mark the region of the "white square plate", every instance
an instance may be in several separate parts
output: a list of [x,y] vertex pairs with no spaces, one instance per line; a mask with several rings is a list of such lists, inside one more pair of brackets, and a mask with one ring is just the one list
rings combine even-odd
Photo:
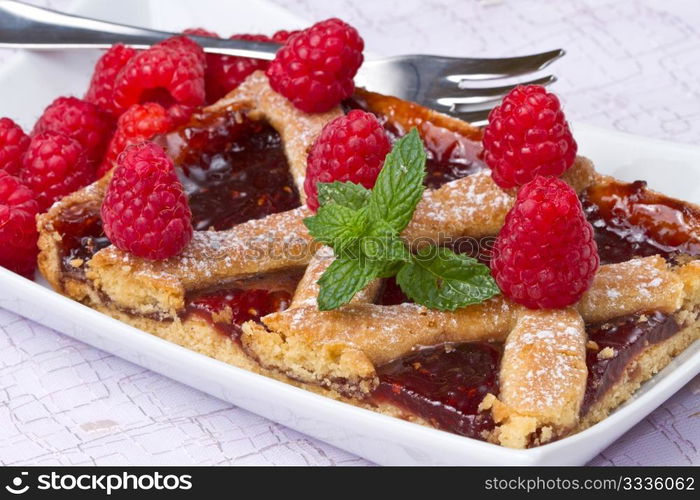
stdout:
[[[42,279],[35,283],[0,268],[0,306],[106,351],[380,464],[535,465],[584,464],[647,415],[700,371],[700,342],[695,343],[640,389],[635,396],[602,422],[583,432],[548,445],[528,450],[513,450],[413,424],[332,400],[203,356],[131,327],[53,292]],[[265,2],[200,0],[189,2],[126,0],[94,0],[79,2],[73,10],[77,13],[127,23],[175,31],[192,26],[205,26],[225,34],[236,32],[272,32],[278,29],[300,27],[309,24],[282,9]],[[593,159],[599,171],[627,180],[646,179],[652,187],[680,198],[700,203],[700,149],[574,124],[574,130],[581,153]],[[4,95],[1,114],[17,119],[24,127],[30,128],[45,106],[58,95],[83,95],[98,53],[92,52],[57,53],[20,53],[0,70],[0,95]]]

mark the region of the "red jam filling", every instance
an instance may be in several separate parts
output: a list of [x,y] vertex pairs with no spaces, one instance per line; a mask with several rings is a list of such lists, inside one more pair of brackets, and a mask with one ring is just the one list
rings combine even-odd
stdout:
[[261,289],[241,289],[233,288],[210,292],[190,298],[183,316],[196,315],[211,323],[220,332],[237,341],[241,333],[241,325],[248,321],[259,321],[262,316],[287,309],[291,300],[291,294],[285,291],[272,291]]
[[[502,345],[482,341],[451,345],[449,351],[443,346],[423,348],[405,357],[379,368],[380,385],[372,396],[376,402],[388,402],[406,410],[426,420],[440,429],[478,439],[483,439],[483,432],[492,430],[494,425],[489,413],[478,412],[478,405],[487,393],[498,394],[498,381]],[[625,316],[603,324],[587,326],[587,332],[590,340],[595,341],[599,349],[588,349],[586,359],[588,370],[587,385],[580,414],[585,415],[594,403],[600,400],[621,377],[630,362],[649,345],[660,343],[679,331],[679,326],[673,317],[656,311],[643,317],[639,315]],[[613,355],[600,354],[606,347],[610,347]]]
[[[451,181],[462,178],[475,173],[485,168],[485,165],[481,159],[481,145],[445,128],[439,127],[424,121],[421,125],[421,134],[427,155],[426,166],[427,173],[425,183],[428,188],[435,189]],[[385,129],[393,142],[407,132],[385,122]]]
[[385,115],[370,109],[371,105],[360,97],[347,100],[344,104],[347,109],[362,109],[374,112],[390,139],[394,142],[409,131],[400,125],[399,121],[408,121],[418,127],[424,144],[427,156],[426,166],[427,172],[425,183],[427,187],[434,189],[439,187],[448,182],[465,177],[486,168],[482,158],[482,149],[480,141],[473,137],[467,137],[443,127],[438,126],[421,117],[417,120],[415,114],[424,112],[424,110],[404,101],[399,101],[392,97],[376,96],[376,100],[385,100],[389,103],[386,107],[389,114]]
[[195,230],[224,230],[252,219],[258,219],[274,213],[290,210],[300,205],[300,200],[291,175],[279,134],[266,122],[243,119],[234,112],[221,115],[207,115],[204,122],[195,118],[192,122],[161,139],[176,165],[190,202]]
[[91,210],[81,206],[80,210],[67,210],[54,224],[55,230],[62,234],[61,247],[61,264],[64,271],[75,276],[81,275],[85,263],[97,252],[111,243],[104,234],[99,209]]
[[695,257],[700,257],[700,240],[696,228],[700,226],[700,213],[693,207],[660,194],[647,191],[645,182],[638,181],[628,184],[615,184],[594,186],[582,195],[582,203],[587,217],[593,226],[598,249],[602,264],[615,263],[626,261],[633,257],[644,257],[658,254],[671,261],[683,254]]
[[[647,346],[659,343],[669,338],[679,331],[679,326],[673,317],[658,312],[644,316],[636,315],[619,318],[613,321],[602,324],[587,326],[588,339],[597,344],[598,349],[587,349],[586,361],[588,368],[588,379],[581,414],[585,415],[593,404],[602,398],[609,389],[620,379],[628,364],[635,357]],[[606,352],[602,351],[607,348],[611,348]]]
[[501,345],[483,342],[472,342],[463,344],[422,348],[406,357],[383,366],[378,371],[380,384],[373,394],[373,399],[378,402],[390,402],[426,420],[436,427],[476,439],[484,439],[485,431],[491,430],[494,424],[489,412],[480,412],[478,406],[488,393],[498,395],[498,370],[502,350]]

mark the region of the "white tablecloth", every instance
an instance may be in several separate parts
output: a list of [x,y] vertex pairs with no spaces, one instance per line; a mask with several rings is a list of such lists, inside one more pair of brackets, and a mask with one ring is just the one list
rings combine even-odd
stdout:
[[[560,79],[556,87],[572,120],[680,142],[700,144],[700,7],[696,0],[635,1],[457,0],[384,0],[364,3],[353,0],[276,0],[280,4],[313,21],[337,15],[360,29],[369,50],[387,55],[412,52],[494,56],[527,53],[559,47],[566,48],[568,55],[553,68]],[[264,464],[361,465],[365,461],[91,347],[0,309],[0,465],[33,464]],[[698,464],[700,441],[700,378],[694,380],[594,460],[595,465]],[[37,1],[61,9],[69,3],[65,0]],[[9,54],[0,52],[0,62]]]

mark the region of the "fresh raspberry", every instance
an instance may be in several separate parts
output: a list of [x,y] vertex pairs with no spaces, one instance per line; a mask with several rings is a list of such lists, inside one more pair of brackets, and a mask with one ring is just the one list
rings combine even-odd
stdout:
[[90,183],[94,180],[95,173],[94,166],[87,160],[84,149],[76,140],[58,132],[44,132],[33,137],[24,158],[22,176],[23,182],[36,193],[36,197],[41,211],[48,209],[54,202]]
[[176,37],[162,42],[136,55],[128,61],[117,77],[114,84],[113,105],[120,114],[134,104],[148,102],[157,102],[165,108],[173,122],[179,124],[187,121],[195,107],[202,105],[205,99],[205,87],[204,80],[205,64],[204,53],[198,45],[185,37]]
[[12,271],[31,279],[36,265],[38,233],[36,227],[35,217],[40,209],[32,191],[17,178],[0,169],[0,265]]
[[0,170],[3,170],[12,175],[18,175],[21,168],[22,158],[27,149],[30,139],[23,131],[20,126],[10,119],[4,117],[0,119]]
[[579,200],[574,190],[564,182],[554,177],[538,176],[520,189],[514,205],[506,217],[505,224],[497,238],[491,263],[492,272],[503,293],[512,300],[533,309],[562,308],[576,303],[590,286],[599,265],[599,259],[592,226],[586,220]]
[[168,132],[173,127],[166,111],[160,104],[155,103],[133,104],[125,113],[121,115],[117,123],[117,129],[111,140],[103,161],[97,173],[99,179],[114,166],[119,155],[127,146],[150,139],[156,135]]
[[318,23],[307,29],[291,35],[276,55],[266,72],[272,88],[290,100],[298,109],[310,113],[327,111],[354,92],[353,79],[363,60],[362,51],[365,43],[354,28],[338,19],[334,18]]
[[84,99],[88,102],[95,104],[103,110],[112,114],[117,118],[118,112],[114,109],[113,102],[113,88],[116,77],[129,60],[138,52],[134,49],[120,44],[116,44],[106,51],[96,63],[92,78],[88,90],[85,95]]
[[391,149],[391,145],[381,125],[373,114],[359,110],[353,110],[345,116],[338,117],[325,126],[316,140],[308,156],[306,177],[304,186],[307,197],[307,205],[314,211],[318,210],[317,187],[318,182],[348,181],[362,185],[367,188],[372,188],[381,169],[386,156]]
[[193,232],[190,208],[182,186],[174,170],[173,163],[161,147],[151,142],[143,142],[136,145],[131,146],[120,155],[104,200],[101,211],[105,232],[114,245],[123,250],[148,260],[162,260],[178,254],[190,242]]
[[[207,102],[212,103],[218,100],[239,85],[248,76],[254,71],[267,69],[268,61],[240,57],[212,54],[207,54],[206,79],[206,88]],[[268,37],[264,35],[239,34],[229,37],[233,39],[266,42],[273,41]],[[218,34],[198,28],[186,30],[186,34],[218,38]]]
[[197,28],[189,28],[184,30],[182,34],[189,35],[200,36],[204,37],[217,38],[221,38],[216,32],[210,31],[204,28],[199,27]]
[[204,51],[197,43],[187,36],[175,36],[164,40],[158,44],[158,46],[170,48],[179,52],[191,54],[197,57],[202,66],[206,64],[206,55]]
[[301,32],[301,30],[294,30],[290,31],[286,30],[278,30],[272,37],[272,41],[279,43],[284,43],[292,36],[297,34]]
[[35,125],[32,135],[40,134],[44,132],[55,132],[63,134],[76,140],[85,150],[88,161],[95,163],[100,162],[111,136],[113,129],[113,122],[111,117],[106,113],[100,110],[96,105],[74,97],[59,97],[48,106]]
[[484,131],[483,144],[485,152],[485,161],[492,170],[492,176],[497,185],[505,189],[520,186],[532,180],[538,175],[558,177],[573,165],[577,150],[577,145],[572,135],[557,97],[538,85],[517,86],[504,99],[501,105],[494,108],[489,115],[489,122]]

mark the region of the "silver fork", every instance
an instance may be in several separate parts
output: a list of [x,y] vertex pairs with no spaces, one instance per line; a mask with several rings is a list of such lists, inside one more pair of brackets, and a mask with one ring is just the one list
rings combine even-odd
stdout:
[[[547,52],[513,58],[460,58],[424,55],[406,55],[365,61],[356,77],[356,84],[369,90],[398,97],[457,117],[476,124],[483,123],[489,112],[515,84],[496,86],[470,86],[471,82],[482,82],[496,79],[517,77],[539,71],[565,54],[563,50],[558,49]],[[107,48],[116,43],[122,43],[138,48],[145,48],[176,34],[70,15],[10,0],[0,0],[0,47],[38,50]],[[207,52],[271,60],[279,48],[279,44],[190,36]],[[518,83],[547,85],[555,81],[553,74]]]

